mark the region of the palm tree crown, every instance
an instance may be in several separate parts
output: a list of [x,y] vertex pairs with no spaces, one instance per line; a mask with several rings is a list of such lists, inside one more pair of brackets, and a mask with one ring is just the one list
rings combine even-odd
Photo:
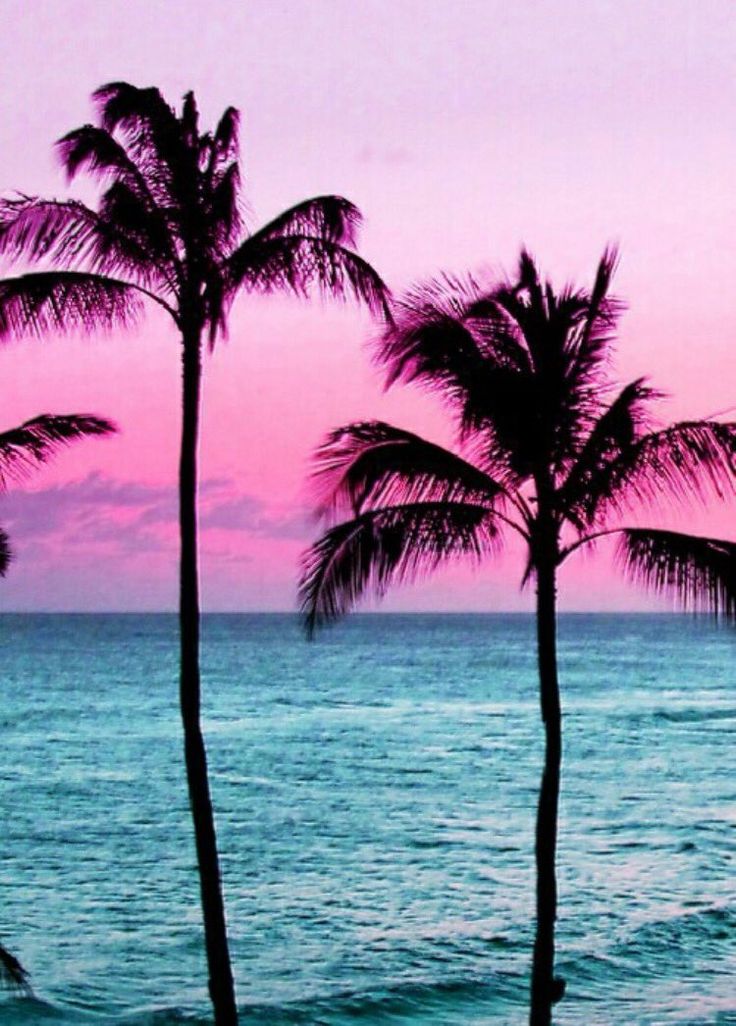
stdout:
[[351,250],[360,218],[357,208],[339,196],[322,196],[299,203],[253,234],[245,233],[239,197],[238,111],[228,107],[213,132],[200,132],[197,108],[193,93],[186,96],[179,116],[156,88],[141,89],[120,81],[98,89],[93,95],[100,124],[88,124],[67,134],[57,144],[58,154],[70,180],[85,170],[104,185],[95,211],[77,200],[48,200],[23,195],[3,201],[0,211],[0,253],[49,263],[52,270],[7,280],[0,285],[0,332],[99,327],[128,321],[136,315],[144,296],[156,301],[183,330],[194,321],[208,332],[210,344],[225,330],[228,308],[239,290],[268,291],[283,289],[303,295],[313,282],[331,294],[358,296],[373,309],[386,311],[385,287],[371,267]]
[[305,556],[300,595],[309,630],[346,612],[367,589],[382,594],[391,581],[432,569],[451,556],[465,554],[477,559],[494,554],[508,529],[524,537],[528,555],[525,580],[537,570],[541,554],[552,551],[556,566],[579,547],[609,533],[619,535],[623,566],[632,576],[658,588],[672,588],[691,605],[706,603],[725,613],[736,614],[735,543],[661,530],[625,526],[621,519],[636,503],[645,508],[658,498],[703,498],[732,489],[736,464],[736,424],[706,420],[681,422],[653,431],[650,409],[659,394],[641,378],[615,390],[609,375],[611,349],[622,304],[609,293],[616,256],[609,250],[600,262],[592,290],[552,290],[527,252],[522,253],[515,282],[485,287],[473,279],[441,278],[412,290],[395,307],[395,321],[381,337],[377,357],[387,370],[388,382],[416,382],[444,400],[456,422],[460,447],[456,453],[381,421],[353,424],[334,431],[317,453],[315,478],[320,494],[320,514],[337,521]]

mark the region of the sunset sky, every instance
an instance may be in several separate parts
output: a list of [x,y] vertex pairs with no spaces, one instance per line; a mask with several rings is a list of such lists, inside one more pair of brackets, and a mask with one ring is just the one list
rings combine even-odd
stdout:
[[[253,227],[311,194],[338,193],[349,197],[365,214],[360,249],[395,290],[436,272],[488,267],[511,270],[523,242],[555,281],[589,282],[606,243],[621,245],[616,291],[627,303],[614,375],[623,380],[646,374],[673,397],[661,406],[663,419],[703,416],[736,406],[736,13],[732,0],[549,0],[209,0],[47,0],[42,4],[5,0],[0,68],[0,190],[63,196],[69,192],[52,156],[54,139],[92,118],[90,92],[112,79],[159,87],[172,104],[193,87],[206,125],[231,104],[241,109],[245,191]],[[18,559],[0,588],[0,609],[173,609],[176,597],[175,485],[179,422],[179,357],[174,330],[153,310],[138,330],[106,337],[8,342],[1,353],[4,429],[41,412],[97,412],[119,423],[119,437],[85,442],[0,499],[0,522],[10,533]],[[202,448],[202,557],[204,605],[209,610],[293,609],[297,557],[315,531],[308,518],[308,454],[330,428],[354,420],[379,417],[448,442],[447,422],[435,401],[403,388],[385,394],[365,344],[373,329],[366,315],[347,305],[260,298],[238,301],[228,339],[207,362]],[[392,594],[384,609],[521,609],[531,600],[518,592],[519,563],[513,554],[475,574],[459,568]],[[652,608],[652,602],[619,581],[604,551],[563,575],[562,609]],[[701,530],[736,537],[736,505],[696,519]]]

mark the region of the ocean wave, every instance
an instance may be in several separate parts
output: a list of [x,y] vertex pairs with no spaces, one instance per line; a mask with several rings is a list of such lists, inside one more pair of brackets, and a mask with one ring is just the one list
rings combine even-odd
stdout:
[[[627,944],[640,949],[644,948],[650,951],[666,950],[671,951],[675,948],[711,942],[715,944],[736,939],[736,910],[719,904],[692,911],[683,911],[668,918],[656,920],[639,926],[632,934]],[[701,946],[698,953],[702,954]]]
[[635,976],[641,978],[669,978],[678,977],[687,972],[697,963],[707,963],[711,977],[730,971],[727,965],[736,933],[736,910],[727,907],[714,905],[696,910],[681,911],[671,916],[642,923],[625,935],[615,940],[600,957],[592,956],[580,957],[573,971],[582,974],[592,981],[619,980]]
[[675,709],[659,709],[654,714],[656,719],[677,723],[694,723],[725,719],[736,719],[736,707],[719,707],[705,708],[694,707]]
[[10,995],[0,1002],[0,1023],[4,1026],[42,1026],[51,1022],[78,1026],[83,1023],[93,1026],[189,1026],[211,1026],[211,1016],[209,1009],[201,1011],[174,1006],[156,1006],[137,1009],[131,1012],[121,1013],[112,1006],[100,1004],[90,1008],[71,1001],[49,1001],[35,995]]
[[[448,979],[440,981],[400,981],[370,990],[346,990],[285,1002],[241,1002],[239,1011],[242,1022],[264,1026],[329,1026],[359,1020],[367,1024],[417,1022],[431,1017],[433,1024],[456,1023],[459,1015],[465,1022],[483,1018],[510,1007],[523,1005],[526,998],[526,984],[523,978],[508,975],[482,979]],[[141,1008],[123,1015],[102,1007],[93,1013],[68,1005],[55,1005],[36,998],[14,997],[0,1003],[0,1022],[5,1026],[32,1026],[52,1020],[79,1024],[80,1020],[112,1026],[205,1026],[212,1021],[208,1011],[195,1011],[176,1006]]]
[[384,1023],[407,1021],[421,1021],[430,1016],[436,1025],[445,1021],[443,1013],[448,1012],[448,1021],[458,1022],[458,1015],[468,1015],[473,1007],[485,1017],[511,1003],[516,1004],[525,997],[526,985],[522,977],[501,974],[485,979],[452,979],[422,983],[401,981],[368,991],[344,991],[325,996],[317,996],[307,1000],[276,1004],[249,1004],[241,1008],[243,1020],[269,1026],[330,1025],[359,1019],[366,1023]]

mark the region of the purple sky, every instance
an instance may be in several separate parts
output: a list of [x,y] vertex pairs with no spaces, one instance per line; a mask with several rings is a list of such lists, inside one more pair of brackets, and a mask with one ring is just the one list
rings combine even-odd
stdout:
[[[159,87],[173,103],[192,87],[209,124],[231,103],[242,110],[246,191],[255,225],[308,195],[338,191],[359,204],[366,218],[361,249],[395,289],[436,271],[511,266],[524,241],[556,280],[588,281],[605,243],[618,240],[623,254],[616,289],[628,301],[615,372],[623,379],[646,373],[675,397],[661,409],[665,418],[704,415],[736,404],[736,185],[736,12],[730,0],[647,2],[489,2],[485,0],[279,0],[170,3],[47,0],[43,5],[6,0],[0,73],[1,189],[64,195],[66,188],[53,163],[52,141],[91,117],[90,92],[115,78]],[[175,600],[176,554],[173,495],[178,437],[178,352],[169,327],[153,312],[139,331],[109,338],[16,343],[5,347],[3,428],[40,412],[98,411],[121,424],[118,439],[86,442],[1,500],[0,519],[13,537],[18,560],[0,588],[0,609],[172,609]],[[359,418],[380,417],[446,440],[446,427],[435,403],[408,390],[383,395],[363,344],[371,329],[365,316],[340,306],[251,299],[236,306],[230,340],[208,364],[203,446],[203,592],[209,609],[292,609],[297,556],[314,531],[305,518],[305,476],[309,452],[329,428]],[[458,569],[393,595],[383,608],[526,609],[530,597],[517,594],[518,563],[512,554],[477,575]],[[562,608],[645,608],[649,602],[617,580],[603,552],[563,577]],[[732,509],[702,520],[702,529],[731,534]]]

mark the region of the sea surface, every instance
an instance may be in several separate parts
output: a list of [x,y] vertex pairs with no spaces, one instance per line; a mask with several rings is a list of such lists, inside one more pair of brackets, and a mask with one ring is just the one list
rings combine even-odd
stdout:
[[[542,750],[532,620],[524,615],[357,615],[308,645],[293,617],[282,615],[207,616],[204,623],[204,715],[242,1026],[374,1026],[520,1026],[525,1023],[533,918],[533,824]],[[198,892],[184,779],[177,702],[177,636],[174,616],[3,615],[0,619],[2,686],[0,777],[0,939],[30,969],[36,997],[0,996],[0,1024],[155,1026],[209,1021]],[[555,1012],[558,1026],[724,1026],[736,1023],[736,632],[681,615],[569,615],[560,620],[560,660],[565,718],[559,873],[558,971],[567,979],[567,996]]]

